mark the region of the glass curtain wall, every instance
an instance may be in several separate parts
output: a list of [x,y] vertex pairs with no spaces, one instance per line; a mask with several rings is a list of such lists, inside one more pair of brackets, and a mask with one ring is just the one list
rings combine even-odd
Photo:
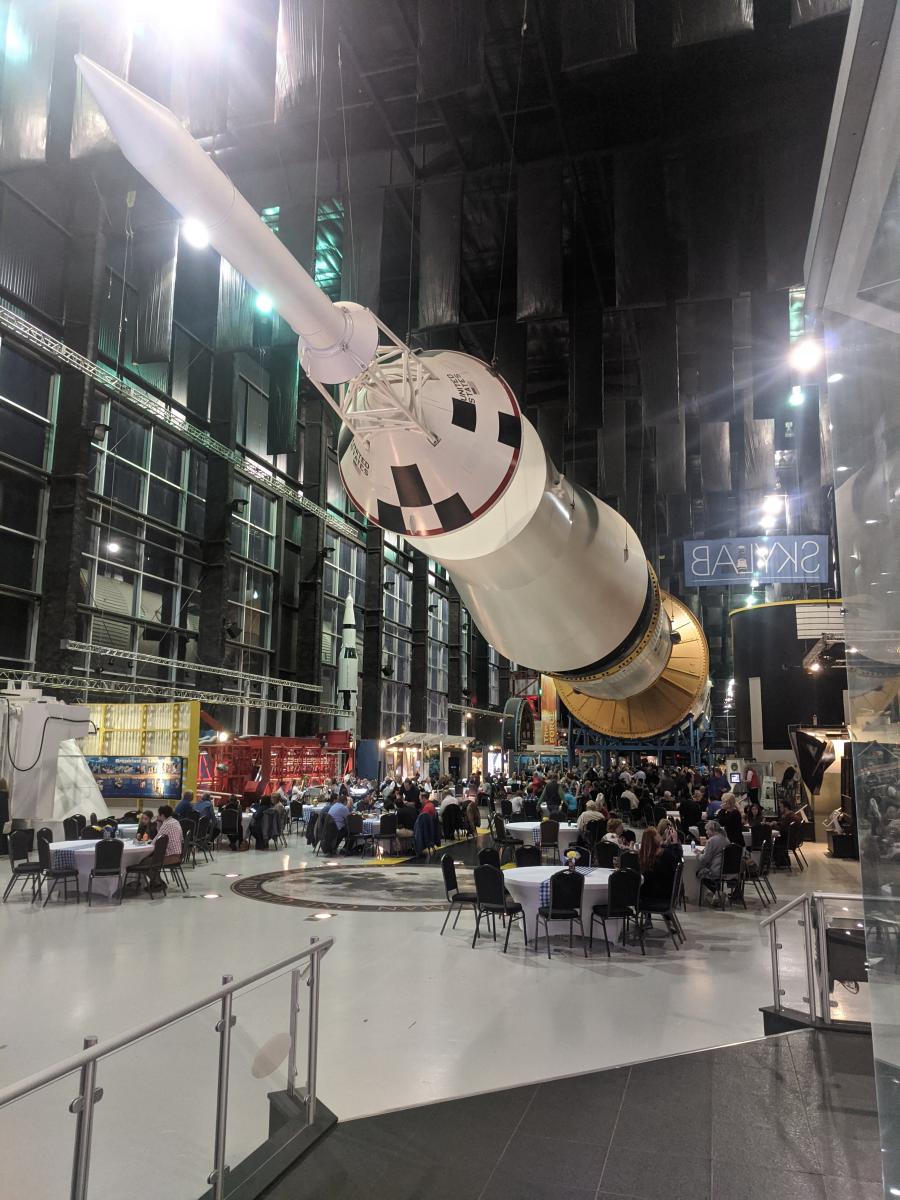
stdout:
[[[341,649],[343,615],[347,594],[353,595],[358,633],[360,628],[360,618],[365,602],[365,550],[348,539],[327,530],[325,536],[326,555],[323,576],[322,681],[323,691],[321,696],[322,704],[335,704],[338,655]],[[357,638],[357,667],[360,677],[363,669],[363,640],[361,634]]]
[[449,601],[447,593],[449,586],[445,569],[429,559],[428,596],[428,620],[426,733],[446,734],[448,730],[449,649]]
[[409,730],[412,644],[411,631],[412,597],[412,567],[410,558],[404,548],[404,540],[398,536],[385,533],[385,560],[383,574],[383,612],[384,616],[382,677],[381,737],[390,737],[405,728]]

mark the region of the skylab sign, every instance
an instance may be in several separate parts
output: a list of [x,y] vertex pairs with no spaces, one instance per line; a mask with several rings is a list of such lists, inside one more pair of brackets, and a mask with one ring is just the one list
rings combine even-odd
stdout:
[[815,535],[777,535],[748,538],[694,540],[684,542],[684,562],[685,584],[696,586],[713,585],[724,586],[776,583],[805,583],[828,582],[828,537]]

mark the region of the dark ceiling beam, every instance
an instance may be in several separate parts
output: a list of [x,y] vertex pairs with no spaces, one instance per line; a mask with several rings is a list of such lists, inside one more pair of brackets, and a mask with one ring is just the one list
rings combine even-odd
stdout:
[[[436,99],[432,102],[451,142],[458,161],[465,171],[469,167],[459,139],[451,127],[446,115],[446,111],[441,100]],[[416,31],[412,28],[405,10],[399,0],[395,0],[395,7],[408,39],[416,54],[415,64],[418,70],[418,39]]]
[[394,130],[384,102],[363,72],[357,53],[344,27],[340,31],[340,42],[346,51],[352,67],[359,79],[361,85],[381,118],[384,128],[411,175],[414,179],[417,172],[417,165],[407,146]]
[[509,157],[515,162],[514,146],[508,131],[493,79],[486,63],[485,65],[485,85],[488,97],[502,135]]

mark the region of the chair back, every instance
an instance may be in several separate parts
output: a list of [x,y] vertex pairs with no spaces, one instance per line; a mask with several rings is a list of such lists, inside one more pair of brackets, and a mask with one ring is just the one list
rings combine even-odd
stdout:
[[48,827],[43,827],[37,831],[37,840],[38,846],[43,839],[48,842],[52,842],[54,839],[53,831]]
[[38,838],[38,860],[41,867],[45,872],[51,869],[51,864],[50,841],[43,838]]
[[241,816],[238,810],[233,808],[226,808],[221,811],[221,828],[223,835],[228,835],[237,834],[241,828]]
[[142,861],[147,865],[156,866],[162,865],[168,850],[168,835],[160,835],[154,844],[153,850],[148,859]]
[[195,834],[197,842],[202,841],[208,837],[211,823],[208,815],[203,815],[197,823]]
[[319,839],[319,822],[318,820],[319,816],[318,812],[314,809],[309,818],[306,825],[306,838],[307,844],[315,846]]
[[474,869],[474,878],[476,894],[479,904],[489,905],[499,907],[505,907],[505,895],[502,872],[498,866],[488,865],[480,865]]
[[536,866],[541,866],[541,850],[539,846],[531,845],[524,845],[517,848],[515,852],[515,859],[517,868]]
[[303,806],[301,801],[292,799],[290,802],[290,816],[292,820],[297,819],[302,821],[303,811]]
[[139,820],[139,813],[133,810],[125,813],[121,819],[121,823],[137,823]]
[[499,842],[503,841],[506,836],[506,829],[505,822],[502,816],[494,814],[493,831],[494,839]]
[[524,820],[529,821],[539,821],[539,812],[537,802],[533,799],[524,799],[522,803],[522,815]]
[[363,817],[357,813],[350,813],[347,818],[346,823],[347,831],[348,835],[355,836],[363,834]]
[[761,878],[765,878],[769,875],[772,863],[774,848],[771,840],[763,841],[760,851],[760,857],[758,869],[758,874]]
[[72,819],[77,823],[79,829],[84,829],[87,825],[87,819],[84,815],[79,813],[74,815]]
[[8,838],[8,851],[11,864],[14,865],[18,862],[27,861],[30,847],[29,842],[29,836],[30,831],[22,829],[18,829],[11,832]]
[[483,866],[488,865],[493,866],[499,871],[501,866],[499,853],[495,847],[487,847],[479,851],[478,856],[479,864]]
[[63,822],[64,840],[78,840],[80,833],[80,825],[75,817],[68,817]]
[[605,842],[601,840],[596,847],[596,859],[598,866],[608,869],[613,867],[614,860],[619,854],[619,848],[611,842]]
[[673,884],[669,907],[672,912],[677,908],[681,891],[684,866],[683,860],[679,860],[676,867],[673,878]]
[[449,853],[444,853],[441,857],[440,862],[444,885],[448,901],[450,901],[459,890],[454,861],[452,857]]
[[540,823],[540,846],[558,846],[559,821],[549,819]]
[[513,815],[513,806],[511,801],[507,798],[502,798],[500,801],[500,808],[503,819],[510,820]]
[[640,873],[640,860],[637,852],[621,850],[619,855],[620,867],[621,870],[629,870],[633,872]]
[[771,827],[765,823],[759,822],[751,827],[751,848],[754,850],[760,850],[766,843],[771,844],[772,836]]
[[589,848],[576,843],[570,847],[566,854],[567,858],[569,853],[574,852],[577,856],[576,866],[589,867],[591,864],[591,853]]
[[382,813],[379,825],[379,836],[386,838],[395,836],[397,832],[398,822],[398,817],[396,812]]
[[94,872],[120,872],[124,848],[123,840],[115,838],[107,840],[98,841],[95,850]]
[[607,916],[614,917],[636,909],[639,899],[641,876],[635,871],[619,869],[610,874],[608,885]]
[[744,858],[744,846],[731,843],[725,848],[723,854],[722,877],[734,877],[740,875],[742,869]]
[[800,846],[803,840],[803,827],[798,821],[790,825],[788,829],[788,837],[787,841],[789,850],[794,850]]
[[582,903],[584,887],[584,875],[577,871],[570,871],[566,870],[555,873],[550,879],[550,919],[553,919],[555,913],[575,910],[580,912]]
[[102,833],[97,829],[91,826],[86,826],[81,831],[80,836],[80,840],[97,840],[102,838]]

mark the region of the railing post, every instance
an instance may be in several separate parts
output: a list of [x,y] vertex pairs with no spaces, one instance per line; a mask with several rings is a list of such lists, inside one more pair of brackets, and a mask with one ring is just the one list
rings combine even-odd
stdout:
[[[231,1031],[236,1021],[232,1014],[232,993],[228,992],[221,1000],[221,1014],[215,1028],[219,1035],[219,1045],[216,1118],[213,1170],[207,1180],[213,1187],[213,1200],[224,1200],[226,1168],[225,1161]],[[222,976],[222,985],[226,986],[233,981],[233,975]]]
[[[81,1067],[79,1081],[79,1095],[69,1104],[69,1111],[76,1116],[76,1127],[70,1195],[71,1200],[87,1200],[92,1131],[93,1106],[102,1098],[103,1090],[95,1087],[96,1075],[96,1060],[92,1060]],[[94,1036],[84,1038],[83,1047],[86,1050],[96,1046],[98,1039]]]
[[770,945],[774,999],[774,1005],[776,1012],[781,1012],[782,1008],[779,969],[778,951],[780,947],[777,941],[777,921],[773,920],[769,927]]
[[287,1083],[287,1093],[292,1099],[296,1097],[297,1056],[297,1021],[300,1004],[300,987],[302,972],[302,968],[294,968],[291,973],[289,1032],[290,1043],[288,1060]]
[[804,899],[803,914],[807,983],[808,992],[807,999],[811,1019],[815,1022],[816,1016],[817,993],[815,965],[815,952],[812,928],[812,908],[808,895]]
[[819,994],[822,1008],[821,1020],[827,1025],[832,1024],[830,995],[828,983],[828,955],[827,932],[825,919],[824,900],[821,896],[815,895],[817,934],[819,956],[818,967]]
[[[316,1080],[319,1006],[319,978],[320,952],[314,951],[310,958],[310,970],[308,982],[309,994],[308,1045],[306,1102],[307,1106],[307,1124],[314,1124],[316,1112]],[[315,946],[319,939],[311,937],[311,946]]]

